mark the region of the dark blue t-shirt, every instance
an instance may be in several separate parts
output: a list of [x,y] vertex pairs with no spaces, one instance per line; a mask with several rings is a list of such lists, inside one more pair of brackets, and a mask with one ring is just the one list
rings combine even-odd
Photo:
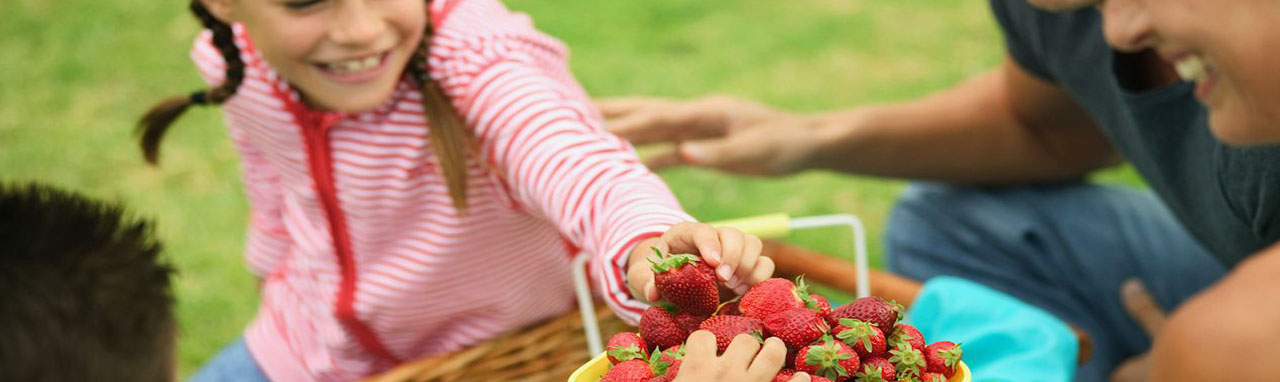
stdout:
[[1107,44],[1102,33],[1101,15],[1093,8],[1060,13],[1037,10],[1022,0],[990,0],[993,11],[1004,32],[1008,52],[1022,68],[1065,89],[1085,108],[1112,143],[1146,180],[1153,190],[1202,244],[1227,266],[1233,266],[1251,254],[1280,239],[1280,226],[1277,213],[1280,208],[1280,147],[1236,148],[1226,146],[1213,137],[1207,127],[1207,111],[1194,97],[1194,84],[1183,82],[1147,91],[1131,91],[1121,85],[1114,69],[1116,54]]

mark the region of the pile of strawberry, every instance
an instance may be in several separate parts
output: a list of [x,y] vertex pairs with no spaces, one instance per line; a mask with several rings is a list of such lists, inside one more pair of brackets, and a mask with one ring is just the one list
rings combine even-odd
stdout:
[[955,373],[962,354],[960,346],[945,340],[928,345],[918,330],[909,324],[899,323],[905,309],[900,305],[874,297],[865,297],[835,309],[823,297],[809,293],[802,277],[795,281],[773,277],[756,285],[738,299],[722,303],[713,269],[692,255],[661,256],[661,261],[653,262],[657,291],[669,304],[651,307],[642,314],[638,333],[624,332],[611,337],[605,349],[613,366],[602,378],[602,382],[656,382],[673,380],[682,362],[684,341],[695,330],[707,330],[715,335],[719,351],[723,352],[735,336],[746,333],[761,339],[776,336],[788,346],[787,364],[773,381],[788,381],[795,372],[808,372],[812,381],[893,382],[947,382]]

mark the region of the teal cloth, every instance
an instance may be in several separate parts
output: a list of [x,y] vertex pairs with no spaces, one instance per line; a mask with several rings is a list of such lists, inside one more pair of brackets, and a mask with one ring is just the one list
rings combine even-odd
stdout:
[[918,329],[928,342],[949,341],[962,344],[964,362],[970,367],[974,382],[1068,382],[1073,380],[1076,364],[1078,345],[1076,337],[1067,324],[1048,313],[1008,295],[964,279],[941,275],[927,281],[906,315],[906,320]]

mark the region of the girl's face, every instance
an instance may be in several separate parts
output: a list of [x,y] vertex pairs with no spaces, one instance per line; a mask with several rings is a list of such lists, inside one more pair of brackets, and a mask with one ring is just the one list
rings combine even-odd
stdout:
[[422,40],[427,20],[425,0],[202,0],[210,11],[224,21],[240,22],[264,59],[281,75],[300,91],[307,102],[316,107],[343,112],[362,112],[376,108],[388,99],[402,76],[408,62]]
[[1210,128],[1217,137],[1227,143],[1238,145],[1256,145],[1280,142],[1280,13],[1280,0],[1108,0],[1100,6],[1105,22],[1105,32],[1110,43],[1118,49],[1131,51],[1153,48],[1166,60],[1173,63],[1183,79],[1196,82],[1196,96],[1210,110]]

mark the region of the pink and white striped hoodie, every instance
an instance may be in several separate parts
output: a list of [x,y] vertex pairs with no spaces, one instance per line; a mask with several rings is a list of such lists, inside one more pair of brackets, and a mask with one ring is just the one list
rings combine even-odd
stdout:
[[[693,219],[684,213],[664,183],[641,164],[629,144],[604,131],[601,117],[567,69],[566,49],[560,42],[535,30],[527,16],[511,12],[496,0],[433,1],[430,76],[443,86],[478,141],[480,151],[469,163],[469,212],[463,216],[453,208],[429,140],[418,89],[406,78],[382,108],[357,115],[308,110],[291,87],[264,62],[239,26],[234,27],[246,66],[245,79],[237,94],[223,105],[226,121],[242,160],[242,175],[252,209],[245,256],[251,270],[264,279],[259,310],[246,332],[248,348],[270,379],[281,381],[351,381],[386,369],[400,361],[457,350],[501,333],[567,312],[574,306],[569,261],[579,250],[594,256],[590,273],[604,299],[624,319],[635,322],[646,305],[630,298],[623,273],[627,255],[637,241],[658,235],[676,222]],[[205,80],[221,83],[225,65],[207,34],[198,38],[191,54]]]

